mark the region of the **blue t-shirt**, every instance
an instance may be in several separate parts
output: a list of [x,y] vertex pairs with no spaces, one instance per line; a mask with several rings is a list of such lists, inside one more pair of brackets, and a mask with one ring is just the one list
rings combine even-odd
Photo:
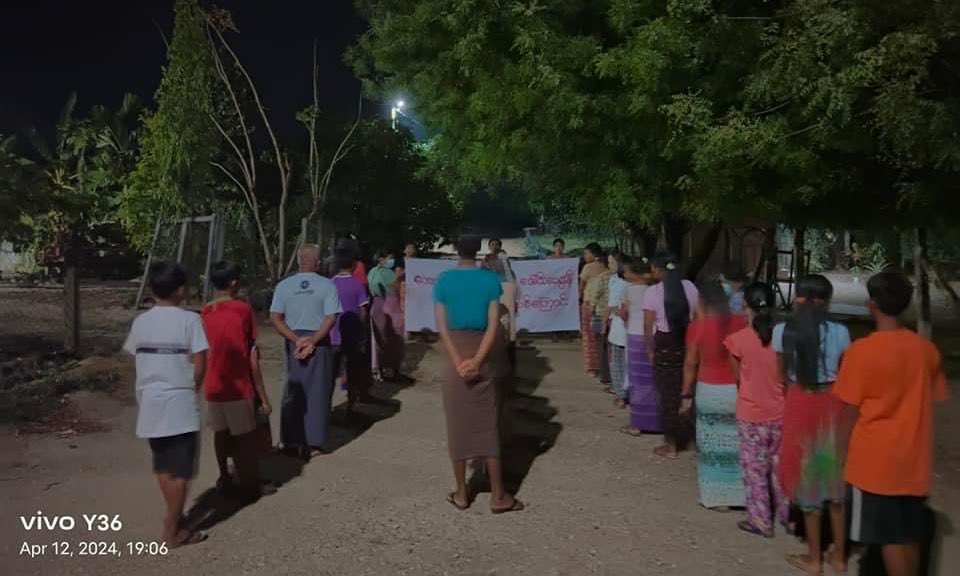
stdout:
[[457,268],[443,272],[439,277],[434,287],[434,297],[436,302],[445,305],[447,312],[447,327],[451,330],[471,330],[484,331],[487,327],[489,302],[499,302],[502,292],[501,284],[497,274],[489,270],[480,268],[474,269]]
[[[818,367],[818,384],[825,384],[836,380],[842,355],[851,344],[848,328],[842,324],[836,322],[828,321],[821,325],[820,339],[822,360]],[[780,323],[774,327],[772,341],[774,350],[778,353],[783,353],[783,338],[785,323]],[[796,381],[796,375],[794,371],[787,375],[790,380]]]
[[274,291],[270,312],[283,314],[287,325],[294,331],[317,331],[327,316],[339,314],[342,310],[336,286],[332,280],[311,272],[301,272],[281,281]]

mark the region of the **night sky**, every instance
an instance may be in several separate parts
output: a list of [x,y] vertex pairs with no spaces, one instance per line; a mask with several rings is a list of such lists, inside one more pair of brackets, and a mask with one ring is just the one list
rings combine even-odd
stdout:
[[[15,122],[31,123],[50,136],[69,93],[77,91],[81,111],[96,103],[118,108],[125,92],[134,92],[150,103],[159,83],[166,52],[158,27],[170,38],[173,20],[173,0],[36,0],[6,3],[0,25],[0,132],[10,133]],[[354,114],[360,85],[342,58],[345,49],[365,30],[365,23],[354,13],[352,0],[219,0],[216,4],[231,11],[240,33],[228,37],[253,77],[277,127],[283,134],[299,129],[293,115],[311,100],[312,44],[317,39],[321,84],[321,105],[326,111],[347,117]],[[380,103],[365,103],[365,115],[385,113]]]

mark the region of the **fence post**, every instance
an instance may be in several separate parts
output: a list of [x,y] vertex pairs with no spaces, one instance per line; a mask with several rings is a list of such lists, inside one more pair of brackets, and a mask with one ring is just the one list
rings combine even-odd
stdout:
[[64,284],[65,346],[66,350],[75,353],[80,349],[80,327],[81,322],[79,280],[77,266],[78,239],[75,230],[70,235],[69,245],[64,253]]

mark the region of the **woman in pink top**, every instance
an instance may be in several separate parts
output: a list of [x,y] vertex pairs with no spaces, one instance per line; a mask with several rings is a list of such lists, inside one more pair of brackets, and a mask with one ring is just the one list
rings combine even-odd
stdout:
[[787,522],[788,504],[776,473],[782,436],[785,390],[779,378],[777,356],[771,344],[774,324],[773,311],[775,300],[772,288],[765,283],[754,283],[745,290],[744,298],[749,326],[729,336],[724,343],[731,356],[732,367],[738,382],[736,413],[740,442],[740,462],[743,472],[746,491],[747,519],[737,523],[740,530],[769,538],[773,536],[775,520]]
[[654,451],[659,457],[676,458],[678,452],[687,449],[693,435],[693,425],[689,415],[680,413],[686,330],[697,306],[699,296],[695,285],[681,277],[677,259],[669,254],[661,253],[654,260],[652,267],[654,280],[659,281],[645,292],[643,301],[645,342],[649,358],[654,366],[654,379],[658,397],[658,410],[660,426],[664,434],[665,443]]

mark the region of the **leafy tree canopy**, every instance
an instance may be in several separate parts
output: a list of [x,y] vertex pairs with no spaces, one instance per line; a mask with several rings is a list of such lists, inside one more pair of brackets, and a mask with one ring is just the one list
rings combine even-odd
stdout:
[[939,207],[957,189],[958,143],[957,63],[960,5],[918,0],[894,3],[865,0],[769,0],[764,2],[684,0],[653,2],[646,0],[358,0],[358,7],[372,26],[348,57],[372,91],[409,93],[421,117],[437,135],[432,148],[433,169],[450,185],[472,186],[479,182],[514,181],[540,202],[560,200],[598,223],[654,228],[665,218],[847,222]]

